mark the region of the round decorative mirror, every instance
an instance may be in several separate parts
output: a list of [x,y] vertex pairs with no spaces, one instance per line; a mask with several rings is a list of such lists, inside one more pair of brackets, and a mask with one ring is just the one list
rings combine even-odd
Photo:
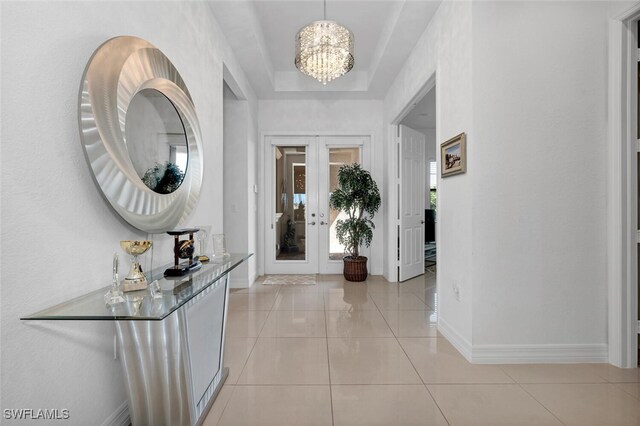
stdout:
[[137,173],[147,187],[157,193],[162,194],[171,194],[179,188],[187,171],[188,159],[188,146],[182,121],[175,107],[167,97],[155,89],[143,89],[132,98],[127,111],[125,123],[125,139],[130,158]]
[[163,232],[175,228],[191,211],[197,202],[202,181],[203,167],[200,128],[192,99],[179,73],[162,52],[146,41],[135,37],[122,36],[109,40],[97,49],[86,68],[80,94],[79,115],[82,144],[95,181],[106,199],[118,214],[135,227],[147,232]]

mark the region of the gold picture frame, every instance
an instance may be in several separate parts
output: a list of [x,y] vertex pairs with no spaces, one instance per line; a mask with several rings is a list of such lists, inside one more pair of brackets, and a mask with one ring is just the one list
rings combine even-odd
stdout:
[[466,133],[462,133],[441,144],[441,177],[446,177],[467,172],[466,171]]

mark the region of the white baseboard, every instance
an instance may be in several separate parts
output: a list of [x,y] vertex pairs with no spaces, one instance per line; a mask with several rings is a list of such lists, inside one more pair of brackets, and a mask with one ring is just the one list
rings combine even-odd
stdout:
[[237,278],[235,277],[231,277],[230,282],[230,288],[248,288],[252,286],[255,282],[257,278],[258,277],[254,274],[253,276],[248,279],[244,277]]
[[444,320],[442,318],[438,318],[438,330],[469,362],[472,362],[472,346],[470,342],[460,334]]
[[531,363],[608,363],[608,344],[538,344],[536,345],[474,345],[472,352],[472,362],[479,364],[508,364]]
[[469,362],[476,364],[511,364],[534,363],[608,363],[608,344],[542,344],[520,345],[507,344],[503,345],[473,345],[446,322],[439,317],[438,330]]
[[102,426],[128,426],[131,424],[131,420],[129,414],[127,401],[125,401],[102,423]]
[[234,278],[230,280],[230,288],[235,288],[233,289],[242,288],[248,288],[249,286],[249,281],[246,279],[242,279]]

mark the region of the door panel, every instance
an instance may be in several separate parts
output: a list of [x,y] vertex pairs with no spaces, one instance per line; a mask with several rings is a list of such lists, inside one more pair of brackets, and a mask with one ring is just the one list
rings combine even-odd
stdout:
[[400,228],[399,241],[400,251],[399,280],[404,281],[424,273],[424,212],[425,164],[425,135],[401,124],[400,129],[399,157],[400,161]]
[[319,238],[319,272],[326,274],[337,274],[342,273],[343,267],[344,246],[339,243],[336,234],[337,221],[346,218],[344,213],[330,208],[329,203],[330,195],[338,185],[337,174],[340,166],[357,163],[362,163],[362,152],[365,139],[361,137],[322,137],[319,145],[320,153],[319,159],[320,167],[319,181],[321,189],[319,193],[319,216],[320,221]]
[[270,176],[270,194],[268,204],[267,228],[265,241],[267,245],[265,267],[265,273],[292,274],[313,274],[317,272],[318,264],[317,250],[309,248],[317,247],[318,229],[315,219],[317,208],[317,166],[314,138],[306,137],[269,137],[267,148],[267,176]]

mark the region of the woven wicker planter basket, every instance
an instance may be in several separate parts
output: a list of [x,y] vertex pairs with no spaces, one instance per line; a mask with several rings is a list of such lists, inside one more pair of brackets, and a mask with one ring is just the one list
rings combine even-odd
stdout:
[[358,282],[365,281],[368,275],[367,268],[367,257],[361,256],[355,259],[350,256],[343,257],[344,266],[343,275],[347,281]]

